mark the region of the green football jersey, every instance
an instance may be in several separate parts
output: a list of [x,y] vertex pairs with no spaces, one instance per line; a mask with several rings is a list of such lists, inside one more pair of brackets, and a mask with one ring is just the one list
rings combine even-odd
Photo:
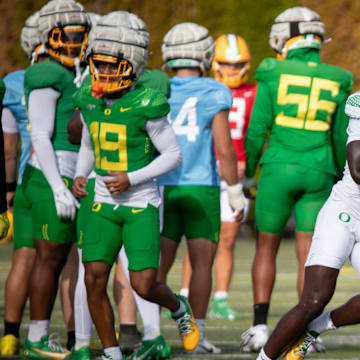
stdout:
[[95,173],[106,176],[108,171],[113,171],[130,172],[143,168],[153,160],[154,154],[154,147],[144,128],[145,124],[148,119],[166,116],[170,110],[166,97],[160,92],[138,85],[135,89],[130,91],[110,105],[108,106],[103,98],[97,99],[91,95],[91,89],[87,86],[81,87],[76,93],[74,97],[75,106],[79,108],[81,112],[89,131],[94,150],[95,160]]
[[351,73],[335,66],[320,63],[319,52],[313,49],[292,50],[286,60],[279,60],[272,58],[265,58],[257,69],[256,78],[258,82],[258,89],[245,142],[245,148],[247,156],[246,177],[254,176],[257,165],[261,156],[264,144],[269,134],[269,142],[259,165],[267,163],[294,163],[336,175],[343,170],[345,159],[346,130],[348,123],[348,118],[344,112],[345,103],[353,83],[353,77]]
[[[27,68],[25,73],[24,86],[26,101],[28,105],[28,99],[31,91],[42,88],[52,88],[60,93],[57,103],[54,130],[52,138],[52,142],[54,150],[78,151],[80,146],[71,144],[68,140],[67,124],[73,114],[75,109],[72,96],[76,90],[74,82],[75,75],[65,67],[53,61],[42,62],[36,63]],[[44,120],[46,120],[46,114],[44,114]]]
[[2,79],[0,77],[0,103],[2,103],[5,92],[5,85]]

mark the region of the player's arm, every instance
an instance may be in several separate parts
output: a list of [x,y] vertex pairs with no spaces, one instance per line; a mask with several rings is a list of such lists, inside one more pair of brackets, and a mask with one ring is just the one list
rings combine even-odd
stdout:
[[87,179],[94,167],[94,154],[89,132],[87,127],[84,122],[82,117],[80,113],[80,119],[82,126],[81,144],[77,161],[76,169],[72,191],[76,197],[81,198],[88,195],[88,194],[85,190]]
[[113,175],[113,178],[104,181],[110,192],[114,194],[119,194],[130,186],[138,185],[144,183],[161,176],[179,166],[181,162],[181,151],[174,132],[166,117],[161,117],[163,118],[150,119],[146,122],[145,129],[157,151],[161,154],[155,158],[152,162],[143,168],[129,173],[113,172],[109,172],[109,175]]
[[53,192],[58,216],[65,219],[71,218],[75,218],[77,202],[70,191],[67,188],[58,170],[55,152],[52,145],[51,138],[53,134],[55,121],[57,100],[61,93],[51,88],[35,89],[30,94],[28,104],[28,114],[31,127],[31,139],[34,150],[41,169]]
[[261,156],[268,134],[273,122],[272,103],[271,104],[272,97],[267,85],[263,82],[259,82],[258,85],[256,97],[251,116],[245,140],[246,162],[246,166],[245,175],[247,178],[251,178],[255,176],[255,172]]
[[[219,167],[223,178],[227,184],[227,190],[231,207],[235,210],[242,211],[245,203],[244,196],[242,190],[242,186],[239,182],[237,171],[237,159],[235,149],[234,149],[230,133],[230,129],[228,120],[229,110],[222,110],[215,115],[212,122],[212,131],[214,143],[218,155],[219,163]],[[239,219],[240,221],[242,214]]]
[[16,185],[17,163],[17,147],[19,138],[18,133],[18,128],[16,120],[13,114],[9,108],[5,107],[2,112],[2,124],[4,139],[5,164],[6,176],[6,186],[7,190],[6,195],[8,208],[11,209],[13,201],[15,195]]
[[346,148],[346,155],[351,176],[356,183],[360,185],[360,118],[350,118],[349,125],[347,130],[348,134],[348,138]]
[[82,129],[83,125],[80,117],[80,113],[79,109],[76,109],[73,114],[67,125],[68,137],[68,139],[71,144],[78,145],[81,143],[81,139]]

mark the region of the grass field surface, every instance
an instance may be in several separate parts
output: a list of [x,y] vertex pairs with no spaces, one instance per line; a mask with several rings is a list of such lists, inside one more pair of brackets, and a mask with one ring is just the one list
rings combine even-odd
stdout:
[[[222,350],[222,354],[214,355],[185,355],[182,349],[175,324],[172,320],[162,319],[162,332],[166,340],[172,348],[172,359],[256,359],[256,354],[242,354],[239,350],[241,335],[252,323],[252,291],[250,270],[254,252],[255,240],[241,237],[237,243],[235,253],[235,269],[230,292],[230,301],[235,309],[242,315],[241,319],[236,321],[212,320],[207,320],[207,338]],[[297,266],[295,258],[294,244],[291,239],[284,239],[279,252],[277,265],[278,271],[270,309],[269,326],[273,328],[281,316],[291,308],[297,302],[296,285],[296,278]],[[329,360],[336,359],[351,360],[360,359],[360,326],[352,326],[323,334],[322,338],[328,350],[325,354],[308,354],[307,359],[324,359]],[[342,304],[354,295],[360,291],[360,280],[348,263],[340,273],[336,292],[333,299],[327,309],[334,308]],[[4,287],[7,275],[11,264],[12,244],[0,246],[0,330],[2,335],[3,327],[4,299]],[[176,262],[172,269],[168,279],[172,289],[178,291],[180,287],[182,257],[186,246],[182,244],[179,250]],[[64,342],[66,338],[66,333],[58,300],[57,300],[52,319],[51,330],[60,334]],[[23,343],[25,339],[29,321],[29,312],[27,307],[24,316],[21,333]],[[93,336],[95,346],[101,347],[94,329]]]

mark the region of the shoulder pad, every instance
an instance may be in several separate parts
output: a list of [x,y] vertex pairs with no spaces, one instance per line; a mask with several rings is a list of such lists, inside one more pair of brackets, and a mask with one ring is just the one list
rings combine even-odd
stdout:
[[256,79],[261,79],[262,77],[263,76],[270,71],[272,71],[276,68],[278,67],[280,60],[279,60],[275,58],[265,58],[260,64],[257,69],[256,72]]
[[349,96],[347,100],[345,108],[345,112],[349,117],[354,118],[358,118],[360,121],[360,91]]
[[141,102],[141,107],[145,109],[144,115],[149,118],[157,118],[165,116],[169,113],[170,109],[166,96],[162,92],[148,88],[142,88],[141,95],[142,93]]
[[71,73],[67,69],[60,65],[52,61],[47,61],[45,62],[36,63],[27,68],[24,81],[25,87],[28,93],[35,89],[51,87],[57,90],[61,91],[66,85],[70,75],[71,77]]
[[73,98],[74,104],[75,107],[80,109],[80,110],[91,102],[98,100],[91,96],[91,91],[89,82],[83,82],[82,86],[73,94]]

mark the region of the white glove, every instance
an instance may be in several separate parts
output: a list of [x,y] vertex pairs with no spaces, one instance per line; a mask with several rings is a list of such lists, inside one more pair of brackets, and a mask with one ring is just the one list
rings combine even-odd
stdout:
[[229,203],[231,207],[234,211],[238,211],[240,212],[244,209],[245,205],[245,197],[243,193],[242,186],[242,184],[238,183],[239,184],[231,185],[227,185],[227,191],[228,195]]
[[75,220],[76,213],[76,209],[80,206],[78,202],[71,192],[71,191],[64,187],[65,188],[58,189],[53,192],[54,196],[56,209],[58,217],[62,219],[68,219]]

